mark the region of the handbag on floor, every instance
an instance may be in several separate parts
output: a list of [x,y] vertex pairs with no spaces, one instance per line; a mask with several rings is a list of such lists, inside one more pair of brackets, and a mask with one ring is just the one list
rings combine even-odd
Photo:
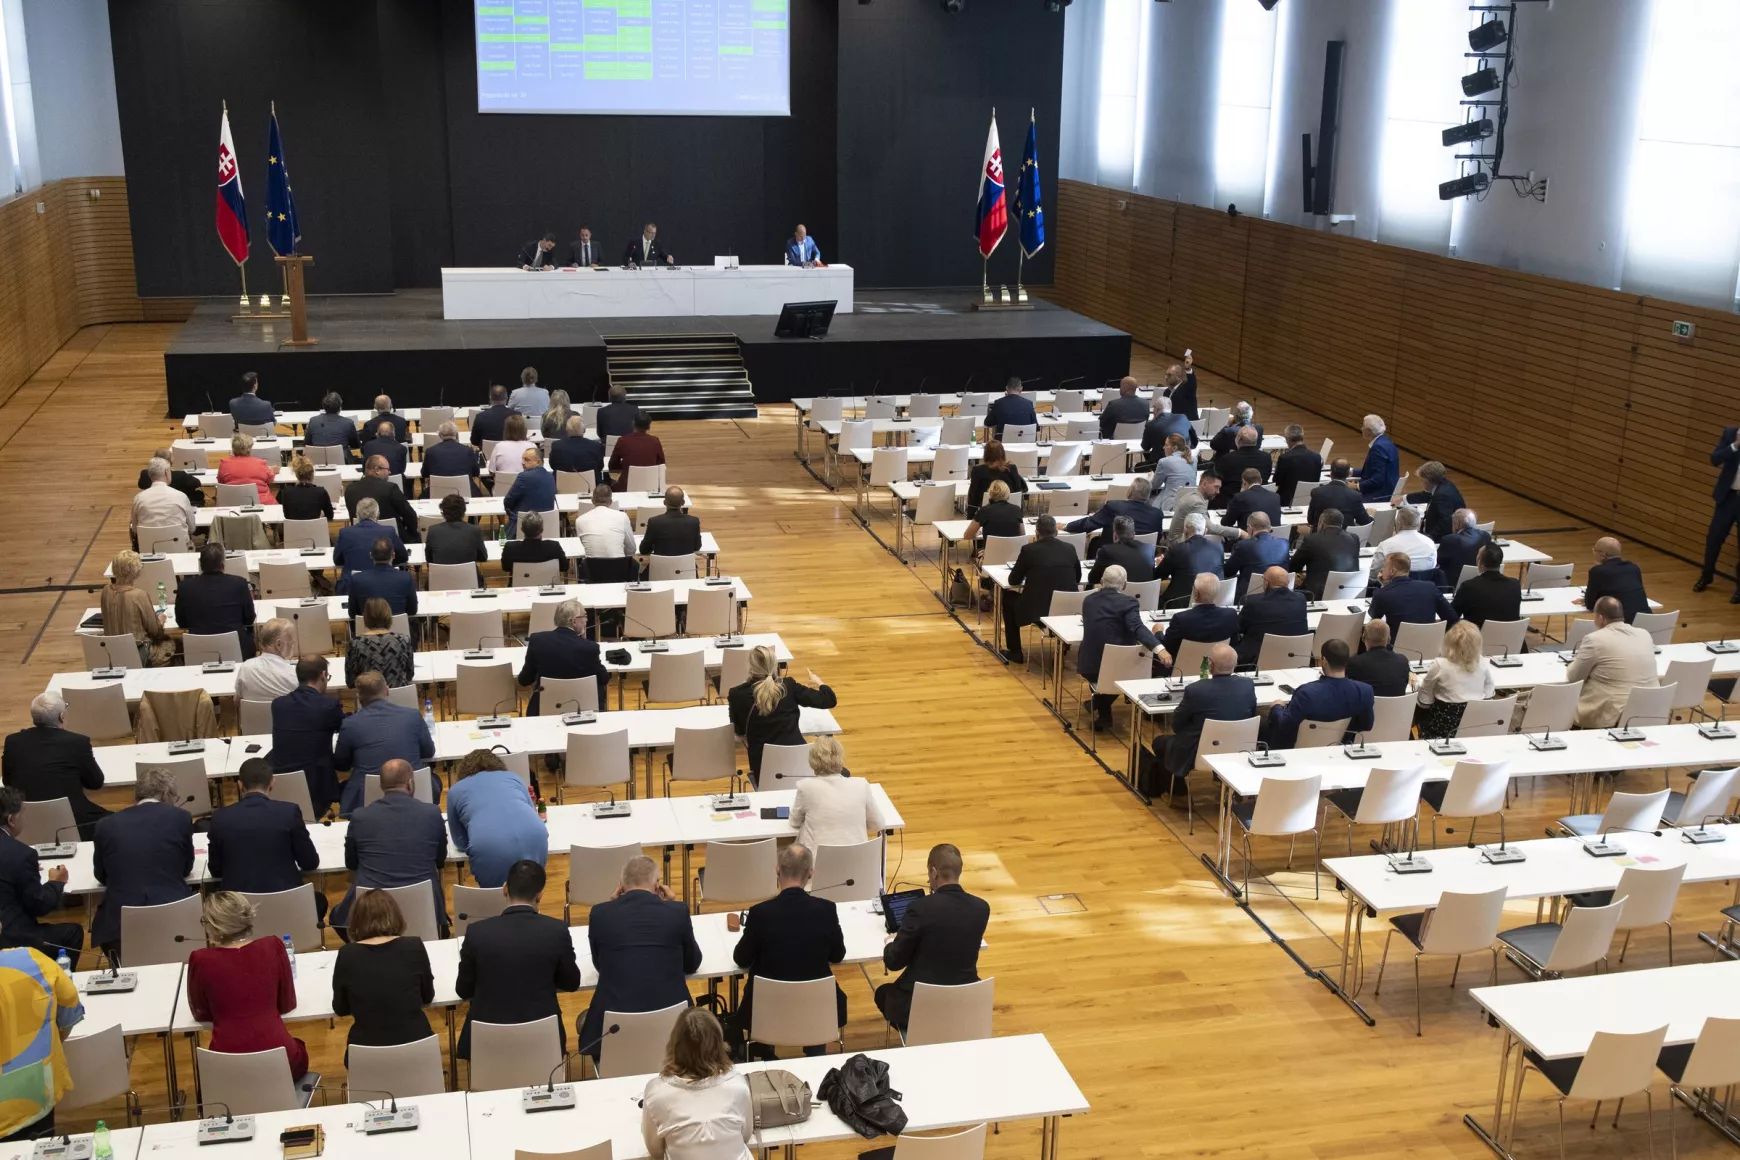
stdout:
[[948,602],[951,608],[970,608],[973,602],[971,587],[964,574],[962,569],[956,568],[949,585],[948,594]]

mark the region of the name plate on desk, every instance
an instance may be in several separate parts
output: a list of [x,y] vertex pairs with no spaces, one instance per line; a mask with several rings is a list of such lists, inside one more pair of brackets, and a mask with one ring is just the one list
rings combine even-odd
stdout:
[[207,674],[233,673],[237,667],[234,663],[222,661],[214,661],[201,664],[201,672]]
[[89,675],[94,679],[100,680],[123,679],[127,671],[124,667],[110,666],[91,670]]
[[1466,746],[1460,742],[1452,739],[1439,739],[1430,742],[1428,748],[1434,755],[1445,756],[1465,755],[1467,753]]
[[493,658],[493,650],[480,648],[465,650],[462,655],[462,659],[469,660],[485,660]]
[[112,974],[98,974],[88,979],[80,988],[85,995],[130,993],[138,988],[138,977],[136,973],[126,972],[119,972]]
[[183,755],[203,752],[205,748],[205,742],[201,740],[187,740],[168,743],[167,752],[171,755]]
[[1719,641],[1705,644],[1706,652],[1717,655],[1729,655],[1740,651],[1740,644],[1727,641]]

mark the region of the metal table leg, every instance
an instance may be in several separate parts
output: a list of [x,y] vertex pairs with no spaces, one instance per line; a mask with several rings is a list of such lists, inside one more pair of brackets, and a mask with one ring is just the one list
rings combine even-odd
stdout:
[[458,1062],[456,1051],[457,1034],[456,1023],[456,1007],[450,1006],[444,1009],[444,1014],[449,1050],[449,1073],[452,1090],[457,1091],[462,1090],[459,1085]]

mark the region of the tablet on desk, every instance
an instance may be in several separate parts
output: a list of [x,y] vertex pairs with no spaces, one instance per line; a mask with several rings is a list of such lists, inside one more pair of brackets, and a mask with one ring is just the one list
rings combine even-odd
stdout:
[[924,896],[925,890],[915,888],[907,890],[881,894],[880,899],[887,932],[891,934],[897,932],[908,908],[914,899]]

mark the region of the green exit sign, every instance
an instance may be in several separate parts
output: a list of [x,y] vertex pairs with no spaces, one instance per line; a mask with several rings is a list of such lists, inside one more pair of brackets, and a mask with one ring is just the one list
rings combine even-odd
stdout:
[[1682,339],[1692,339],[1694,332],[1694,325],[1688,321],[1676,321],[1672,322],[1672,333],[1675,338]]

